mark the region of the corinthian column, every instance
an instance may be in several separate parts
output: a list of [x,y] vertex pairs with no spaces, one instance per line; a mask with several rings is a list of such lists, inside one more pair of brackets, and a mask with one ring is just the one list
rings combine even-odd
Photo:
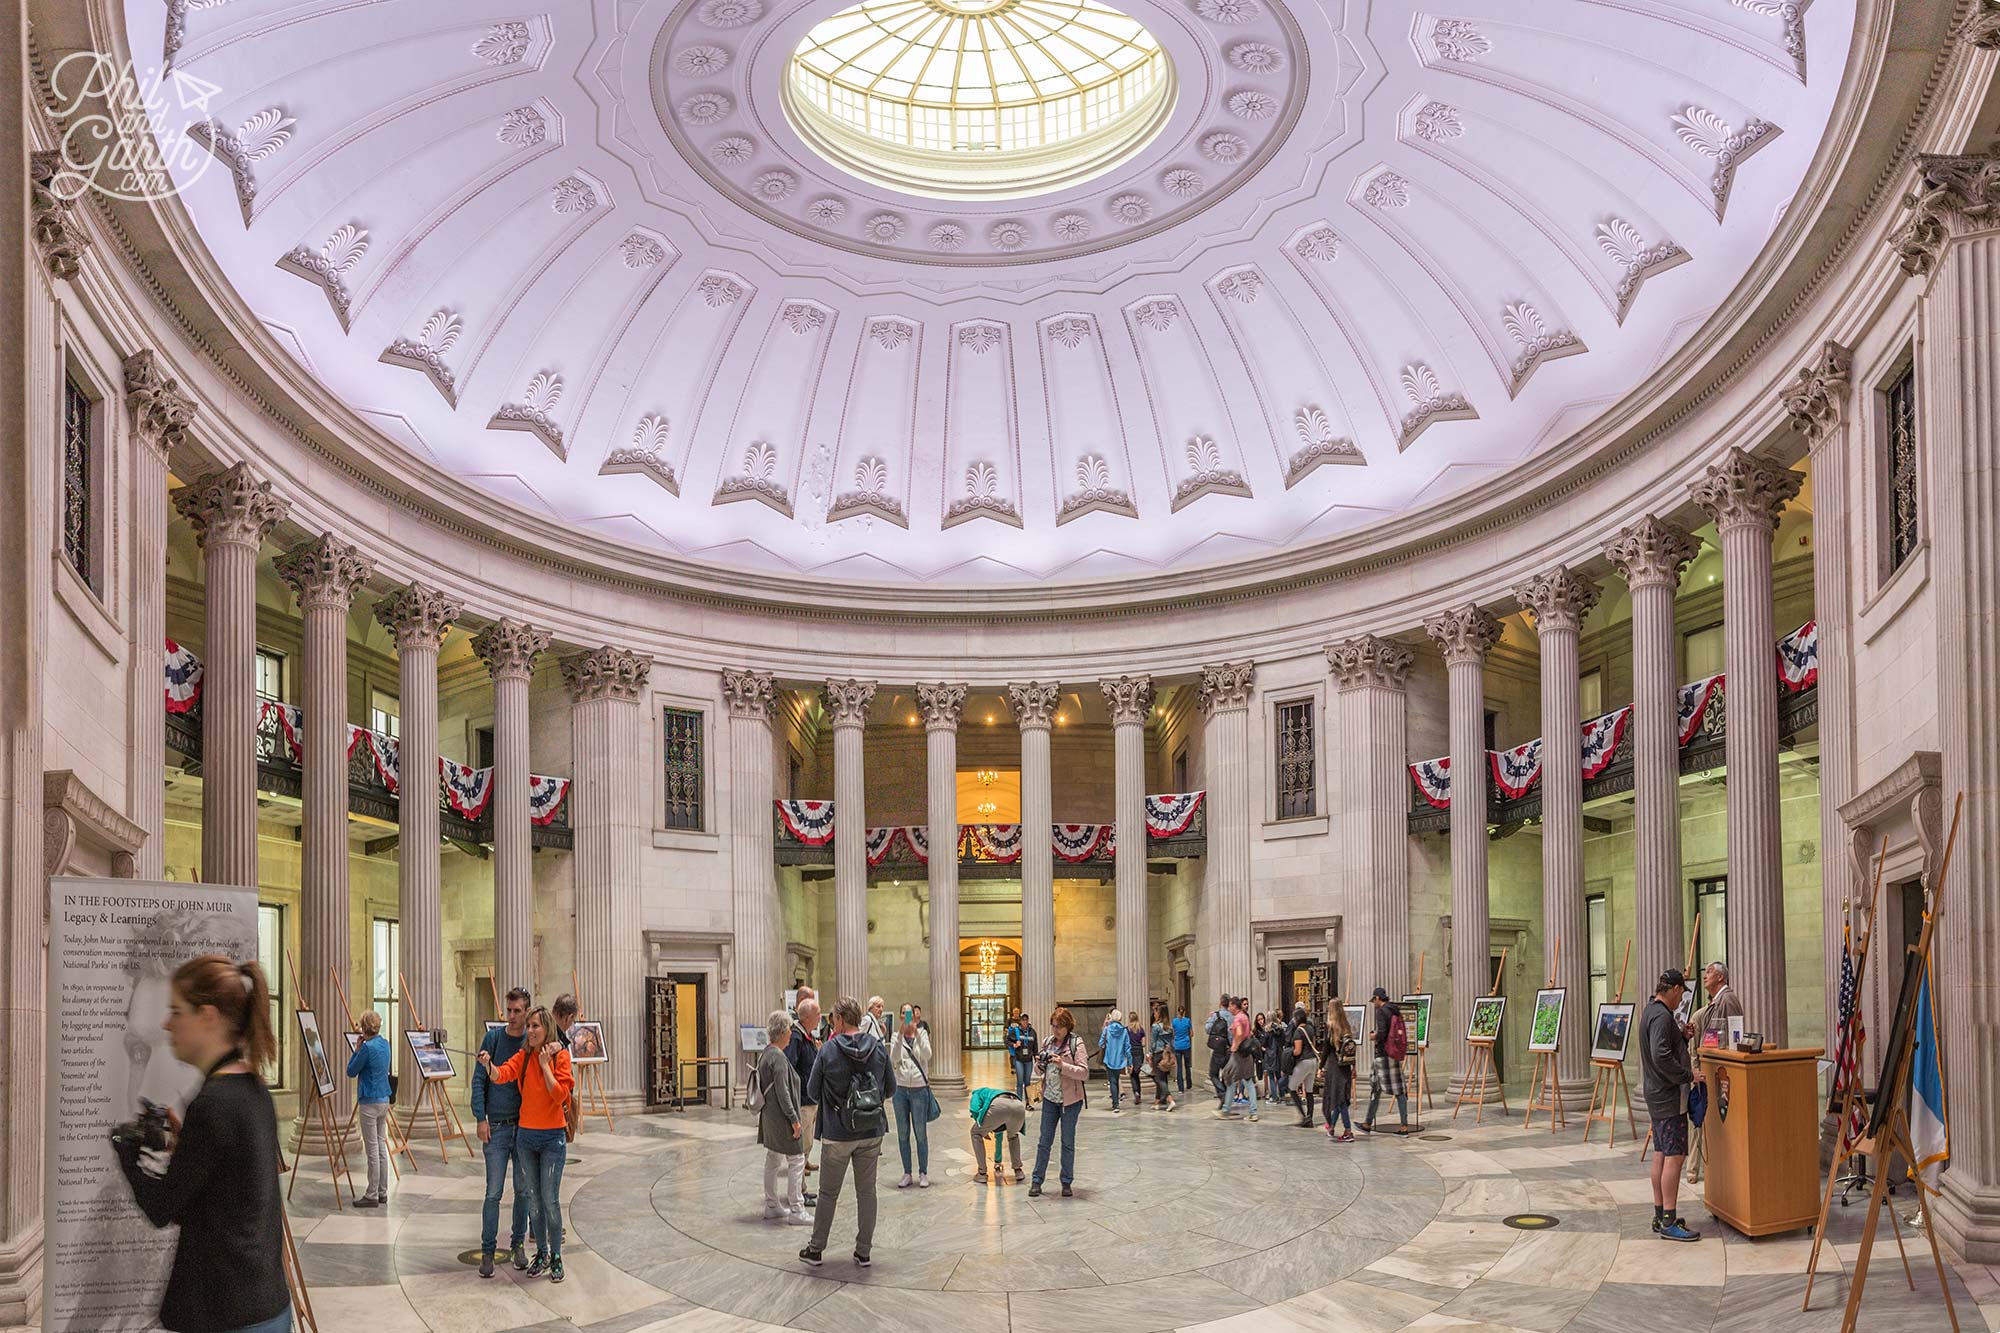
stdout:
[[[355,549],[326,533],[291,548],[277,561],[276,574],[297,596],[303,617],[302,774],[301,986],[309,1004],[321,1018],[322,1030],[330,1034],[344,1029],[346,1009],[340,987],[353,988],[350,936],[347,752],[347,628],[353,597],[374,571]],[[335,1125],[343,1124],[352,1100],[352,1084],[336,1076],[328,1107]],[[312,1087],[312,1070],[300,1050],[300,1087]]]
[[1650,515],[1620,533],[1605,553],[1619,568],[1631,594],[1633,646],[1633,715],[1630,727],[1634,750],[1635,934],[1638,994],[1643,999],[1662,970],[1685,964],[1686,926],[1682,899],[1681,832],[1675,599],[1684,568],[1699,553],[1699,543],[1683,528]]
[[1728,858],[1727,932],[1731,981],[1744,999],[1746,1026],[1763,1034],[1767,1044],[1785,1047],[1788,1033],[1783,889],[1779,843],[1777,688],[1773,626],[1772,539],[1778,513],[1800,490],[1802,475],[1733,448],[1693,489],[1693,497],[1715,520],[1723,549],[1727,726],[1725,733],[1727,854]]
[[[398,791],[399,972],[409,991],[409,1007],[403,1014],[405,1028],[442,1023],[443,1005],[440,828],[437,769],[439,752],[437,661],[444,636],[463,611],[460,601],[425,585],[414,583],[376,603],[375,618],[393,637],[398,652],[400,717]],[[419,1088],[421,1076],[400,1033],[387,1033],[400,1061],[402,1087]],[[414,1098],[406,1100],[406,1120],[414,1117]]]
[[[2000,155],[1920,156],[1910,220],[1891,240],[1909,271],[1930,279],[1920,305],[1919,437],[1932,451],[1928,472],[1933,548],[1943,788],[1948,797],[1964,793],[1961,827],[1938,930],[1936,974],[1952,1108],[1951,1160],[1933,1202],[1940,1233],[1971,1263],[2000,1263],[2000,1090],[2000,897],[1991,889],[1991,868],[2000,862],[2000,562],[1994,551],[1993,515],[2000,510],[2000,412],[1991,371],[2000,358],[2000,241],[1992,230],[1992,211],[2000,199]],[[1988,16],[1982,30],[1989,46],[1996,26]]]
[[[1116,833],[1115,868],[1115,962],[1116,1006],[1129,1010],[1136,1007],[1150,1025],[1148,967],[1149,933],[1145,819],[1145,726],[1152,707],[1154,690],[1149,677],[1125,677],[1102,681],[1101,688],[1114,725],[1114,821]],[[1244,917],[1246,946],[1248,913]]]
[[203,714],[202,880],[211,884],[252,887],[258,884],[256,795],[255,588],[256,563],[263,540],[289,510],[243,462],[194,480],[174,493],[174,503],[194,530],[204,552],[205,600]]
[[1346,762],[1335,766],[1335,780],[1340,813],[1342,880],[1340,903],[1348,945],[1341,985],[1348,998],[1359,1000],[1379,985],[1397,998],[1409,990],[1408,761],[1406,734],[1406,682],[1414,657],[1408,647],[1369,634],[1329,646],[1325,652],[1337,686],[1338,734]]
[[649,828],[638,779],[648,747],[640,702],[649,684],[652,657],[616,647],[606,646],[561,660],[560,671],[572,699],[572,786],[570,794],[575,890],[575,938],[580,1012],[584,1018],[604,1023],[609,1054],[607,1097],[615,1107],[634,1111],[644,1104],[643,927],[640,899],[640,848]]
[[[738,1021],[761,1023],[781,999],[781,912],[774,866],[774,742],[771,720],[777,692],[773,675],[761,671],[725,669],[721,674],[722,691],[729,710],[731,815],[730,864]],[[745,1057],[754,1064],[754,1052]]]
[[[1487,762],[1484,732],[1483,666],[1485,655],[1500,637],[1500,623],[1474,604],[1427,619],[1425,629],[1444,657],[1448,673],[1448,721],[1450,772],[1450,850],[1452,881],[1452,973],[1453,1071],[1449,1089],[1458,1096],[1471,1062],[1467,1033],[1475,999],[1490,989],[1490,913],[1488,891]],[[1498,1096],[1489,1084],[1488,1099]]]
[[1211,943],[1214,970],[1206,990],[1248,996],[1252,977],[1250,855],[1251,810],[1248,741],[1248,704],[1254,681],[1254,664],[1242,663],[1202,668],[1198,702],[1206,720],[1205,752],[1208,786],[1208,854],[1204,863],[1203,917]]
[[495,759],[492,802],[494,893],[494,981],[501,994],[516,986],[536,990],[533,948],[532,855],[528,794],[530,778],[528,695],[535,660],[551,643],[550,633],[504,618],[475,636],[471,646],[489,670],[495,688]]
[[[1780,398],[1793,428],[1808,438],[1813,486],[1813,571],[1819,659],[1817,690],[1820,744],[1820,857],[1824,977],[1837,979],[1848,901],[1853,893],[1846,826],[1838,811],[1854,793],[1853,664],[1851,579],[1846,534],[1860,530],[1857,516],[1851,513],[1849,446],[1844,424],[1852,354],[1838,343],[1826,342]],[[1838,984],[1824,987],[1825,1039],[1829,1050],[1836,1045],[1839,1013]]]
[[876,683],[851,679],[826,682],[822,698],[833,725],[835,773],[835,858],[836,996],[851,996],[865,1004],[869,996],[865,782],[863,738],[869,709],[877,689]]
[[136,446],[133,452],[132,519],[133,541],[130,631],[131,670],[128,674],[133,739],[127,777],[133,816],[147,837],[137,856],[137,877],[148,880],[164,879],[164,809],[165,717],[162,701],[166,540],[168,511],[167,487],[171,450],[186,441],[196,405],[162,369],[154,353],[144,349],[125,359],[126,402],[132,413]]
[[1592,1080],[1587,1066],[1590,1034],[1588,931],[1583,878],[1580,710],[1578,687],[1578,640],[1581,621],[1600,600],[1600,587],[1560,566],[1513,589],[1518,602],[1533,616],[1539,640],[1542,732],[1543,906],[1545,951],[1555,954],[1554,983],[1567,991],[1556,1061],[1558,1094],[1565,1108],[1574,1110],[1588,1107]]
[[1022,756],[1022,857],[1023,1005],[1039,1027],[1055,1008],[1052,812],[1051,728],[1060,693],[1059,684],[1031,682],[1009,686],[1010,703],[1020,731]]
[[956,735],[967,691],[965,684],[917,684],[916,691],[926,727],[927,749],[930,918],[930,986],[933,1016],[931,1035],[933,1050],[931,1082],[946,1089],[963,1087],[960,1046],[962,1004],[959,953],[959,900],[957,838]]

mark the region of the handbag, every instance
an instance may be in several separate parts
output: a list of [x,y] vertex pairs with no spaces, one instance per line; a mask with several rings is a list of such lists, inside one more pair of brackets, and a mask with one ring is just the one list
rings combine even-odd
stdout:
[[927,1085],[926,1090],[928,1101],[926,1113],[926,1123],[935,1122],[942,1114],[942,1107],[934,1092]]
[[753,1068],[747,1081],[745,1099],[746,1108],[754,1112],[761,1112],[765,1103],[766,1093],[758,1074],[757,1070]]

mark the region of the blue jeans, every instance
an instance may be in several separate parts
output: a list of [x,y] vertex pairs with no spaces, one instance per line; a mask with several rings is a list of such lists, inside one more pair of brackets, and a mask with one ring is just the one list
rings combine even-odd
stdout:
[[542,1129],[520,1128],[516,1137],[516,1157],[528,1183],[529,1213],[537,1222],[538,1253],[546,1252],[556,1257],[561,1255],[563,1230],[560,1200],[561,1179],[566,1156],[565,1132],[562,1128]]
[[914,1127],[917,1148],[916,1171],[928,1174],[928,1125],[930,1094],[928,1087],[904,1088],[899,1086],[893,1094],[900,1155],[905,1176],[911,1173],[911,1132]]
[[1257,1079],[1253,1077],[1237,1081],[1232,1087],[1230,1101],[1240,1094],[1247,1099],[1247,1114],[1256,1116],[1258,1109],[1258,1092]]
[[1119,1109],[1120,1103],[1120,1089],[1123,1075],[1125,1071],[1121,1068],[1106,1068],[1110,1088],[1111,1108],[1115,1111]]
[[1058,1104],[1045,1098],[1041,1104],[1041,1126],[1032,1181],[1038,1187],[1045,1178],[1051,1149],[1059,1124],[1061,1139],[1060,1180],[1063,1185],[1071,1184],[1073,1177],[1075,1134],[1082,1104],[1081,1100],[1065,1104]]
[[294,1327],[293,1313],[289,1305],[281,1313],[267,1320],[235,1330],[235,1333],[291,1333]]
[[1191,1050],[1177,1049],[1174,1051],[1175,1065],[1176,1091],[1185,1092],[1190,1089],[1191,1061]]
[[1016,1085],[1015,1092],[1025,1106],[1028,1102],[1028,1091],[1032,1073],[1032,1062],[1016,1058],[1013,1063]]
[[482,1213],[482,1251],[496,1251],[500,1200],[505,1188],[509,1164],[513,1167],[514,1189],[509,1248],[520,1245],[527,1233],[528,1212],[526,1179],[515,1151],[518,1126],[514,1123],[489,1122],[490,1136],[483,1148],[485,1163],[485,1192]]

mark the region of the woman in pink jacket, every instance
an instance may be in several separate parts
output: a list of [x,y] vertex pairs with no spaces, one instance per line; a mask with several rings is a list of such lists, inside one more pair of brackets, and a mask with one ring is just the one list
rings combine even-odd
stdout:
[[1083,1040],[1075,1033],[1073,1016],[1066,1008],[1058,1006],[1050,1017],[1050,1032],[1035,1056],[1035,1075],[1042,1085],[1040,1134],[1029,1197],[1039,1197],[1058,1126],[1061,1134],[1060,1180],[1062,1196],[1071,1198],[1076,1125],[1086,1099],[1085,1092],[1089,1073],[1087,1052]]

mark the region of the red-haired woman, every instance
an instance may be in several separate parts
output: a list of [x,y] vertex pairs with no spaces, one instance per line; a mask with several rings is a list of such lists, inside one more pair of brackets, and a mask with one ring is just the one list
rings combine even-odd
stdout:
[[282,1205],[278,1180],[280,1160],[274,1103],[257,1070],[275,1061],[277,1043],[269,1021],[270,994],[259,965],[212,955],[191,960],[172,974],[169,1012],[164,1024],[175,1058],[203,1072],[205,1080],[181,1120],[163,1174],[155,1174],[137,1143],[116,1139],[119,1158],[140,1209],[155,1226],[179,1225],[179,1240],[160,1314],[160,1326],[175,1333],[287,1333],[294,1325],[282,1257]]
[[1035,1074],[1042,1083],[1041,1123],[1030,1197],[1039,1197],[1051,1150],[1059,1128],[1061,1141],[1060,1179],[1063,1198],[1072,1196],[1075,1134],[1089,1076],[1088,1055],[1082,1039],[1075,1033],[1073,1017],[1067,1008],[1058,1006],[1050,1017],[1050,1033],[1035,1057]]

